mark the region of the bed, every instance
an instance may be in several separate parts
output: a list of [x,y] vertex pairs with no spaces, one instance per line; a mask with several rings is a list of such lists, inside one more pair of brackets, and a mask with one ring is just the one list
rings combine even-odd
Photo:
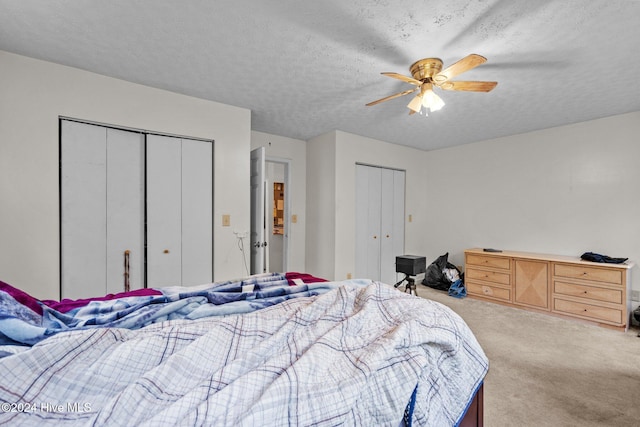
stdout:
[[488,360],[466,323],[455,313],[439,303],[401,292],[388,285],[363,279],[332,282],[297,273],[272,273],[194,287],[177,287],[143,290],[87,300],[41,301],[0,281],[0,424],[25,425],[389,425],[461,426],[482,425],[482,384],[488,369]]

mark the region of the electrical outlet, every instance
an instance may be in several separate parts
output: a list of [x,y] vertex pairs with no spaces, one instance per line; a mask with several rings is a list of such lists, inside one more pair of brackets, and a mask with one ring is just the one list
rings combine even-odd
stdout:
[[631,299],[634,301],[640,301],[640,291],[631,291]]

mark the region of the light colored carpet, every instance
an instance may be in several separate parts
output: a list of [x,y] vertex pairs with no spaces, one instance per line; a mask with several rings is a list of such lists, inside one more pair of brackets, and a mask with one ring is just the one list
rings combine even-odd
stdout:
[[637,328],[632,328],[626,333],[576,321],[499,305],[469,298],[457,299],[422,285],[418,285],[418,296],[440,302],[450,307],[464,319],[473,331],[488,357],[491,365],[484,386],[484,419],[486,427],[517,426],[595,426],[640,426],[640,341]]

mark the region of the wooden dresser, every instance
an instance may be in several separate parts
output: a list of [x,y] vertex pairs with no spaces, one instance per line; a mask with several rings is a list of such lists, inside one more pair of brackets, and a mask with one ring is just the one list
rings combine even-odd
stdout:
[[589,262],[573,257],[510,251],[496,252],[487,252],[478,248],[465,250],[465,284],[469,296],[506,305],[530,310],[547,312],[593,322],[605,326],[625,330],[629,327],[631,310],[630,285],[630,273],[633,263],[614,264]]

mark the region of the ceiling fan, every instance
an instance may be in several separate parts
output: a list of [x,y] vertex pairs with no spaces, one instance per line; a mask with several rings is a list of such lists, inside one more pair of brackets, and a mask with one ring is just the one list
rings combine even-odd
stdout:
[[381,74],[415,85],[415,88],[391,95],[369,103],[365,106],[371,106],[402,96],[419,91],[407,106],[410,110],[410,115],[421,111],[422,107],[432,112],[440,109],[444,106],[444,102],[433,90],[434,86],[446,90],[482,92],[489,92],[496,86],[498,82],[478,81],[451,81],[451,79],[482,64],[487,61],[485,57],[475,54],[470,54],[443,70],[442,71],[443,61],[438,58],[427,58],[417,61],[409,67],[412,77],[386,71]]

